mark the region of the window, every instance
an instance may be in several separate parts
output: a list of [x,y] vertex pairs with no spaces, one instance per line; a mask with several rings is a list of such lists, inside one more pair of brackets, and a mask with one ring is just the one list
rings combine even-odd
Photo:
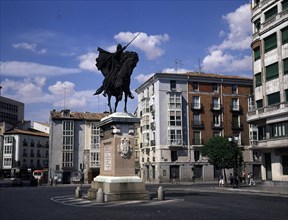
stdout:
[[232,94],[237,94],[238,92],[238,85],[234,84],[232,84]]
[[200,114],[193,114],[193,124],[196,125],[201,125],[201,121]]
[[288,136],[288,122],[281,122],[283,123],[279,123],[269,124],[270,132],[270,138],[283,137]]
[[282,3],[282,11],[287,10],[288,10],[288,0],[283,0]]
[[182,122],[181,111],[169,111],[169,116],[168,125],[171,126],[181,126]]
[[99,153],[95,152],[91,152],[91,158],[90,159],[91,167],[100,166],[100,158]]
[[4,166],[12,166],[12,158],[4,158]]
[[255,32],[259,32],[261,26],[260,19],[257,19],[254,23],[254,28]]
[[169,130],[168,131],[168,144],[171,145],[182,145],[182,131],[181,129],[177,129],[173,130],[171,129]]
[[266,80],[268,81],[274,79],[278,77],[278,62],[275,63],[268,66],[266,66]]
[[256,74],[255,75],[255,86],[258,87],[262,85],[262,79],[261,72]]
[[280,94],[281,93],[278,92],[268,95],[267,96],[268,105],[271,105],[280,103]]
[[283,175],[288,175],[288,155],[282,155],[282,163]]
[[6,154],[12,154],[12,145],[5,145],[4,148],[4,154],[8,155]]
[[218,115],[213,115],[213,122],[214,126],[220,126],[221,122],[220,124],[220,115],[216,114]]
[[284,74],[288,74],[288,58],[287,58],[283,60],[283,70]]
[[255,61],[259,59],[260,59],[260,47],[258,47],[253,50],[254,56],[254,61]]
[[219,89],[218,91],[219,87],[217,83],[213,83],[212,86],[212,91],[215,92],[219,92]]
[[13,137],[11,136],[7,136],[4,138],[5,144],[12,144],[13,142]]
[[192,85],[193,91],[199,91],[199,83],[197,82],[193,82]]
[[232,115],[232,127],[235,128],[239,128],[240,126],[240,117],[237,115]]
[[194,158],[195,162],[199,161],[200,159],[200,151],[198,150],[194,150]]
[[212,97],[212,103],[213,109],[220,109],[220,101],[219,97]]
[[275,32],[274,34],[273,34],[269,36],[264,39],[264,47],[265,53],[270,51],[276,48],[277,46],[277,36]]
[[281,30],[282,41],[282,45],[288,43],[288,27],[285,28]]
[[288,89],[286,89],[285,91],[284,89],[285,97],[285,101],[288,102]]
[[73,162],[74,138],[74,122],[72,121],[64,121],[62,122],[63,130],[63,148],[62,157],[63,167],[73,167]]
[[97,126],[96,125],[94,122],[91,126],[91,149],[100,149],[100,128]]
[[232,110],[239,110],[239,99],[237,98],[232,98]]
[[173,162],[178,160],[178,152],[177,151],[173,151],[172,149],[171,154],[171,161]]
[[219,131],[215,132],[213,132],[213,137],[221,136],[221,132]]
[[255,6],[258,6],[260,1],[261,0],[254,0]]
[[258,129],[258,140],[265,140],[266,138],[266,127],[264,126],[259,126]]
[[181,93],[177,93],[173,92],[174,93],[169,93],[168,98],[169,99],[168,102],[168,108],[171,109],[181,109],[181,97],[182,99]]
[[199,131],[194,131],[193,134],[193,144],[196,145],[201,145],[201,132]]
[[176,81],[175,80],[171,80],[170,83],[170,90],[176,90]]
[[262,100],[257,100],[256,103],[257,110],[258,109],[263,107],[263,100],[261,99]]
[[278,12],[277,9],[277,4],[276,6],[272,8],[266,12],[264,13],[265,17],[265,21],[267,21],[267,20],[272,18],[272,17],[276,16],[277,12]]
[[200,97],[198,96],[193,96],[192,99],[192,103],[193,109],[200,109]]

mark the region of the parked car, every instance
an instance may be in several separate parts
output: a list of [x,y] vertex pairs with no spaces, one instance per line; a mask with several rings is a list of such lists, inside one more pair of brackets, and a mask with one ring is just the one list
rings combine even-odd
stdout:
[[23,186],[23,182],[22,179],[18,178],[12,178],[12,186]]

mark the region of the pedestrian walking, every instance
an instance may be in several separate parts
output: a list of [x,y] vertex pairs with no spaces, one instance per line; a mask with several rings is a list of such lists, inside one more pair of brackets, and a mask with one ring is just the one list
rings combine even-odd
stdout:
[[222,173],[219,178],[219,187],[223,187],[224,185],[224,177]]
[[234,182],[234,177],[231,172],[229,177],[230,183],[231,187],[232,186]]
[[248,175],[248,182],[249,186],[254,185],[255,186],[256,185],[254,180],[253,177],[252,173],[251,171]]

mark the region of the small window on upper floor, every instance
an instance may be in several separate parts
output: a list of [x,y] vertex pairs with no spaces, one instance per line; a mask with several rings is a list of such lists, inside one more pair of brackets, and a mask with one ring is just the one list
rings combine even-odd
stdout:
[[176,90],[176,81],[174,80],[170,80],[170,90]]
[[283,45],[287,43],[288,43],[288,27],[286,27],[281,30],[282,44]]
[[288,74],[288,58],[287,58],[283,60],[283,71],[284,75],[287,74]]
[[238,85],[234,84],[232,84],[232,94],[238,94]]
[[278,12],[277,5],[275,6],[269,10],[264,13],[265,17],[265,21],[266,21],[276,16]]
[[219,87],[217,83],[213,83],[212,86],[213,93],[214,92],[219,92]]
[[256,74],[255,75],[255,86],[258,87],[262,85],[262,77],[261,72]]
[[270,51],[276,48],[277,48],[277,34],[275,33],[269,36],[264,39],[264,49],[265,53]]
[[192,85],[193,91],[199,91],[199,83],[197,82],[193,82]]
[[260,51],[260,47],[255,47],[257,48],[253,49],[254,59],[254,61],[259,60],[261,58]]
[[283,0],[282,3],[282,11],[287,10],[288,10],[288,0]]
[[260,31],[261,25],[260,18],[258,19],[254,22],[254,29],[255,33]]

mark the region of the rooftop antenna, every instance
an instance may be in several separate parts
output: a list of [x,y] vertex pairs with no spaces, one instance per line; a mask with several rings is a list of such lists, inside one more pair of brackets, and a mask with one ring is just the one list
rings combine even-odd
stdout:
[[179,59],[177,59],[173,62],[175,62],[175,69],[177,74],[178,70],[178,64],[181,70],[182,66],[183,68],[183,64],[181,60]]
[[64,109],[63,110],[67,109],[66,108],[66,83],[64,83],[64,104],[63,102],[64,107],[63,105]]

